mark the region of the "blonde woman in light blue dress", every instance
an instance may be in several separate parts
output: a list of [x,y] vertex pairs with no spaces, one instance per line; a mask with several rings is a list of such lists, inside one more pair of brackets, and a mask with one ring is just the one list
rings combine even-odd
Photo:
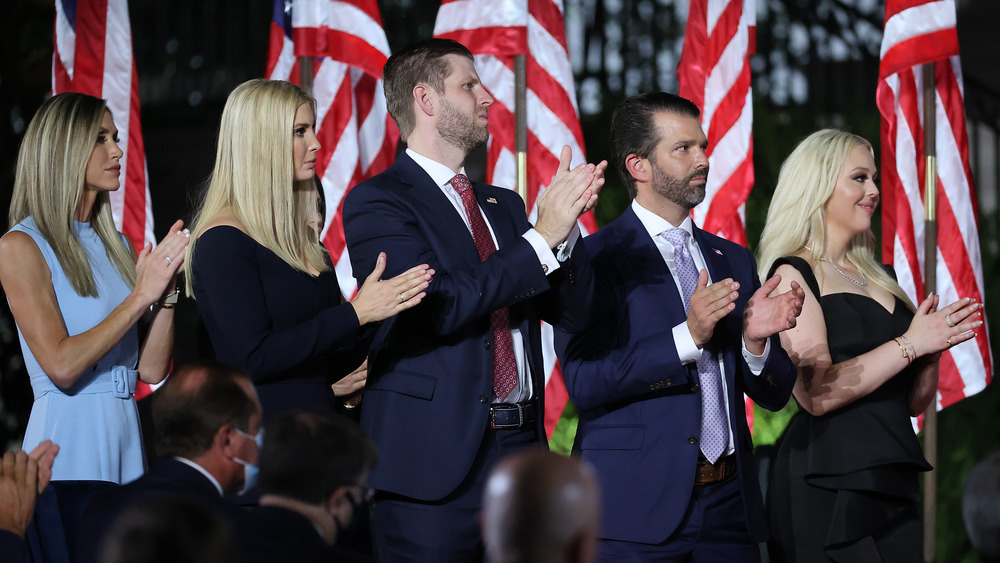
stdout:
[[103,99],[67,92],[50,98],[32,119],[21,145],[9,218],[11,229],[0,240],[0,280],[18,329],[18,336],[35,398],[22,448],[31,450],[46,439],[61,446],[52,469],[52,480],[99,480],[123,483],[139,478],[145,468],[137,409],[133,395],[137,379],[156,384],[167,375],[173,343],[173,307],[176,273],[182,265],[188,237],[179,220],[155,250],[148,243],[138,254],[114,227],[108,194],[120,188],[121,157],[114,120]]

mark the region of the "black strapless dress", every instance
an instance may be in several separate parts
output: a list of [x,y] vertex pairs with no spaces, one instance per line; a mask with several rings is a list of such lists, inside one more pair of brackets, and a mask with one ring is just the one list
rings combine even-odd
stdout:
[[[909,367],[866,396],[823,416],[813,416],[802,410],[796,414],[780,440],[768,489],[767,507],[771,534],[769,549],[771,562],[918,562],[922,557],[919,473],[930,469],[913,430],[907,404],[916,373]],[[798,269],[821,305],[825,318],[832,361],[838,363],[859,356],[904,333],[914,315],[897,297],[892,313],[867,296],[845,293],[821,296],[816,278],[805,259],[787,256],[777,261],[771,270],[786,263]],[[839,377],[861,377],[861,374],[842,373]]]

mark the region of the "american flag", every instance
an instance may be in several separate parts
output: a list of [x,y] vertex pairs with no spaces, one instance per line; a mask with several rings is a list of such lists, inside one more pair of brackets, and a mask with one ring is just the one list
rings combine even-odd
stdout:
[[[678,67],[679,95],[693,101],[701,110],[701,123],[709,141],[708,151],[710,167],[705,199],[693,212],[695,222],[703,229],[743,245],[747,244],[745,229],[745,202],[754,184],[751,81],[749,55],[753,53],[756,17],[756,0],[691,0],[681,59]],[[744,397],[748,425],[752,430],[754,408],[752,400]]]
[[708,152],[711,171],[708,180],[705,199],[694,211],[694,220],[703,229],[743,245],[747,244],[745,229],[745,202],[754,184],[751,83],[749,55],[753,52],[756,0],[691,0],[681,59],[678,67],[679,95],[693,101],[701,110],[701,121],[709,143]]
[[[977,226],[977,201],[969,161],[969,150],[964,111],[962,76],[960,67],[955,5],[952,0],[887,0],[877,96],[877,104],[881,113],[883,241],[883,259],[894,264],[900,284],[916,304],[927,294],[924,278],[924,183],[926,171],[924,153],[923,79],[920,65],[935,62],[936,168],[938,237],[937,241],[936,288],[943,306],[965,296],[983,302],[984,286]],[[984,323],[974,340],[955,347],[942,355],[937,400],[939,410],[983,389],[992,378],[992,361],[984,309]]]
[[118,129],[124,154],[120,161],[124,173],[121,189],[110,194],[113,215],[117,228],[127,236],[138,249],[148,242],[154,243],[153,222],[140,117],[138,83],[132,51],[132,41],[127,0],[55,0],[56,10],[52,75],[52,93],[78,92],[106,99]]
[[[438,13],[434,33],[436,37],[453,39],[468,47],[475,56],[476,68],[484,85],[496,101],[490,108],[490,140],[488,144],[486,182],[513,189],[516,184],[514,55],[526,54],[527,106],[527,207],[531,220],[535,215],[535,202],[541,190],[548,185],[558,166],[561,148],[568,144],[573,150],[573,167],[585,161],[584,144],[566,38],[563,8],[561,0],[444,0]],[[545,428],[550,437],[567,404],[568,396],[554,352],[551,327],[543,323],[543,355],[546,377]],[[579,220],[584,233],[595,232],[597,227],[591,212]]]
[[342,291],[349,297],[355,293],[357,286],[353,276],[343,234],[342,201],[350,187],[384,170],[393,160],[399,133],[386,108],[382,87],[381,71],[389,55],[389,47],[375,0],[275,0],[266,73],[268,78],[301,83],[299,57],[314,57],[312,94],[317,100],[317,136],[322,146],[315,170],[322,183],[327,209],[321,236],[334,264]]

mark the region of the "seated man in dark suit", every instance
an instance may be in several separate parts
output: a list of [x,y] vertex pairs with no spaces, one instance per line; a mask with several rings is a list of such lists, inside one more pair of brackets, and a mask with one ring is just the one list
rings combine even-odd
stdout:
[[258,491],[260,495],[260,507],[252,511],[241,525],[239,542],[244,546],[249,561],[295,561],[301,563],[328,561],[365,561],[360,555],[334,546],[340,532],[348,526],[356,508],[368,495],[367,478],[377,459],[375,448],[370,440],[353,421],[325,411],[293,410],[276,416],[266,427],[264,444],[259,457]]
[[577,457],[568,457],[541,449],[532,449],[513,454],[501,461],[490,474],[485,489],[481,524],[489,563],[522,563],[539,562],[590,563],[595,557],[600,520],[599,488],[592,467]]
[[30,560],[25,539],[25,535],[34,513],[36,500],[48,484],[51,477],[51,469],[59,447],[46,439],[30,453],[23,452],[5,452],[0,463],[0,563],[18,563]]
[[231,521],[240,517],[239,509],[223,500],[223,496],[239,491],[244,486],[246,466],[256,462],[258,447],[255,438],[261,427],[261,406],[252,383],[245,373],[235,368],[212,363],[192,363],[177,370],[157,392],[153,405],[157,450],[162,457],[149,472],[133,482],[98,496],[87,509],[79,526],[78,559],[81,563],[95,562],[101,542],[118,515],[131,503],[158,495],[181,496],[202,502]]
[[119,515],[102,544],[99,563],[236,563],[240,561],[230,524],[214,510],[200,502],[183,496],[171,495],[155,495],[141,502],[131,504]]

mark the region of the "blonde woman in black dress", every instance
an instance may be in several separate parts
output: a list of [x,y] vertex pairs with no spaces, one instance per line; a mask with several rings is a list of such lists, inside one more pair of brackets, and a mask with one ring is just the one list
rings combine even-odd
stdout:
[[909,418],[923,412],[936,397],[940,352],[972,338],[981,325],[981,305],[966,297],[938,310],[938,295],[929,296],[915,308],[895,280],[893,271],[876,261],[871,222],[880,200],[872,145],[859,136],[835,130],[821,130],[802,141],[783,164],[759,245],[761,273],[781,275],[780,294],[794,281],[809,289],[796,327],[781,333],[781,342],[800,372],[792,394],[800,407],[779,445],[768,495],[771,561],[826,561],[879,562],[920,561],[922,549],[918,474],[931,468],[923,456]]

